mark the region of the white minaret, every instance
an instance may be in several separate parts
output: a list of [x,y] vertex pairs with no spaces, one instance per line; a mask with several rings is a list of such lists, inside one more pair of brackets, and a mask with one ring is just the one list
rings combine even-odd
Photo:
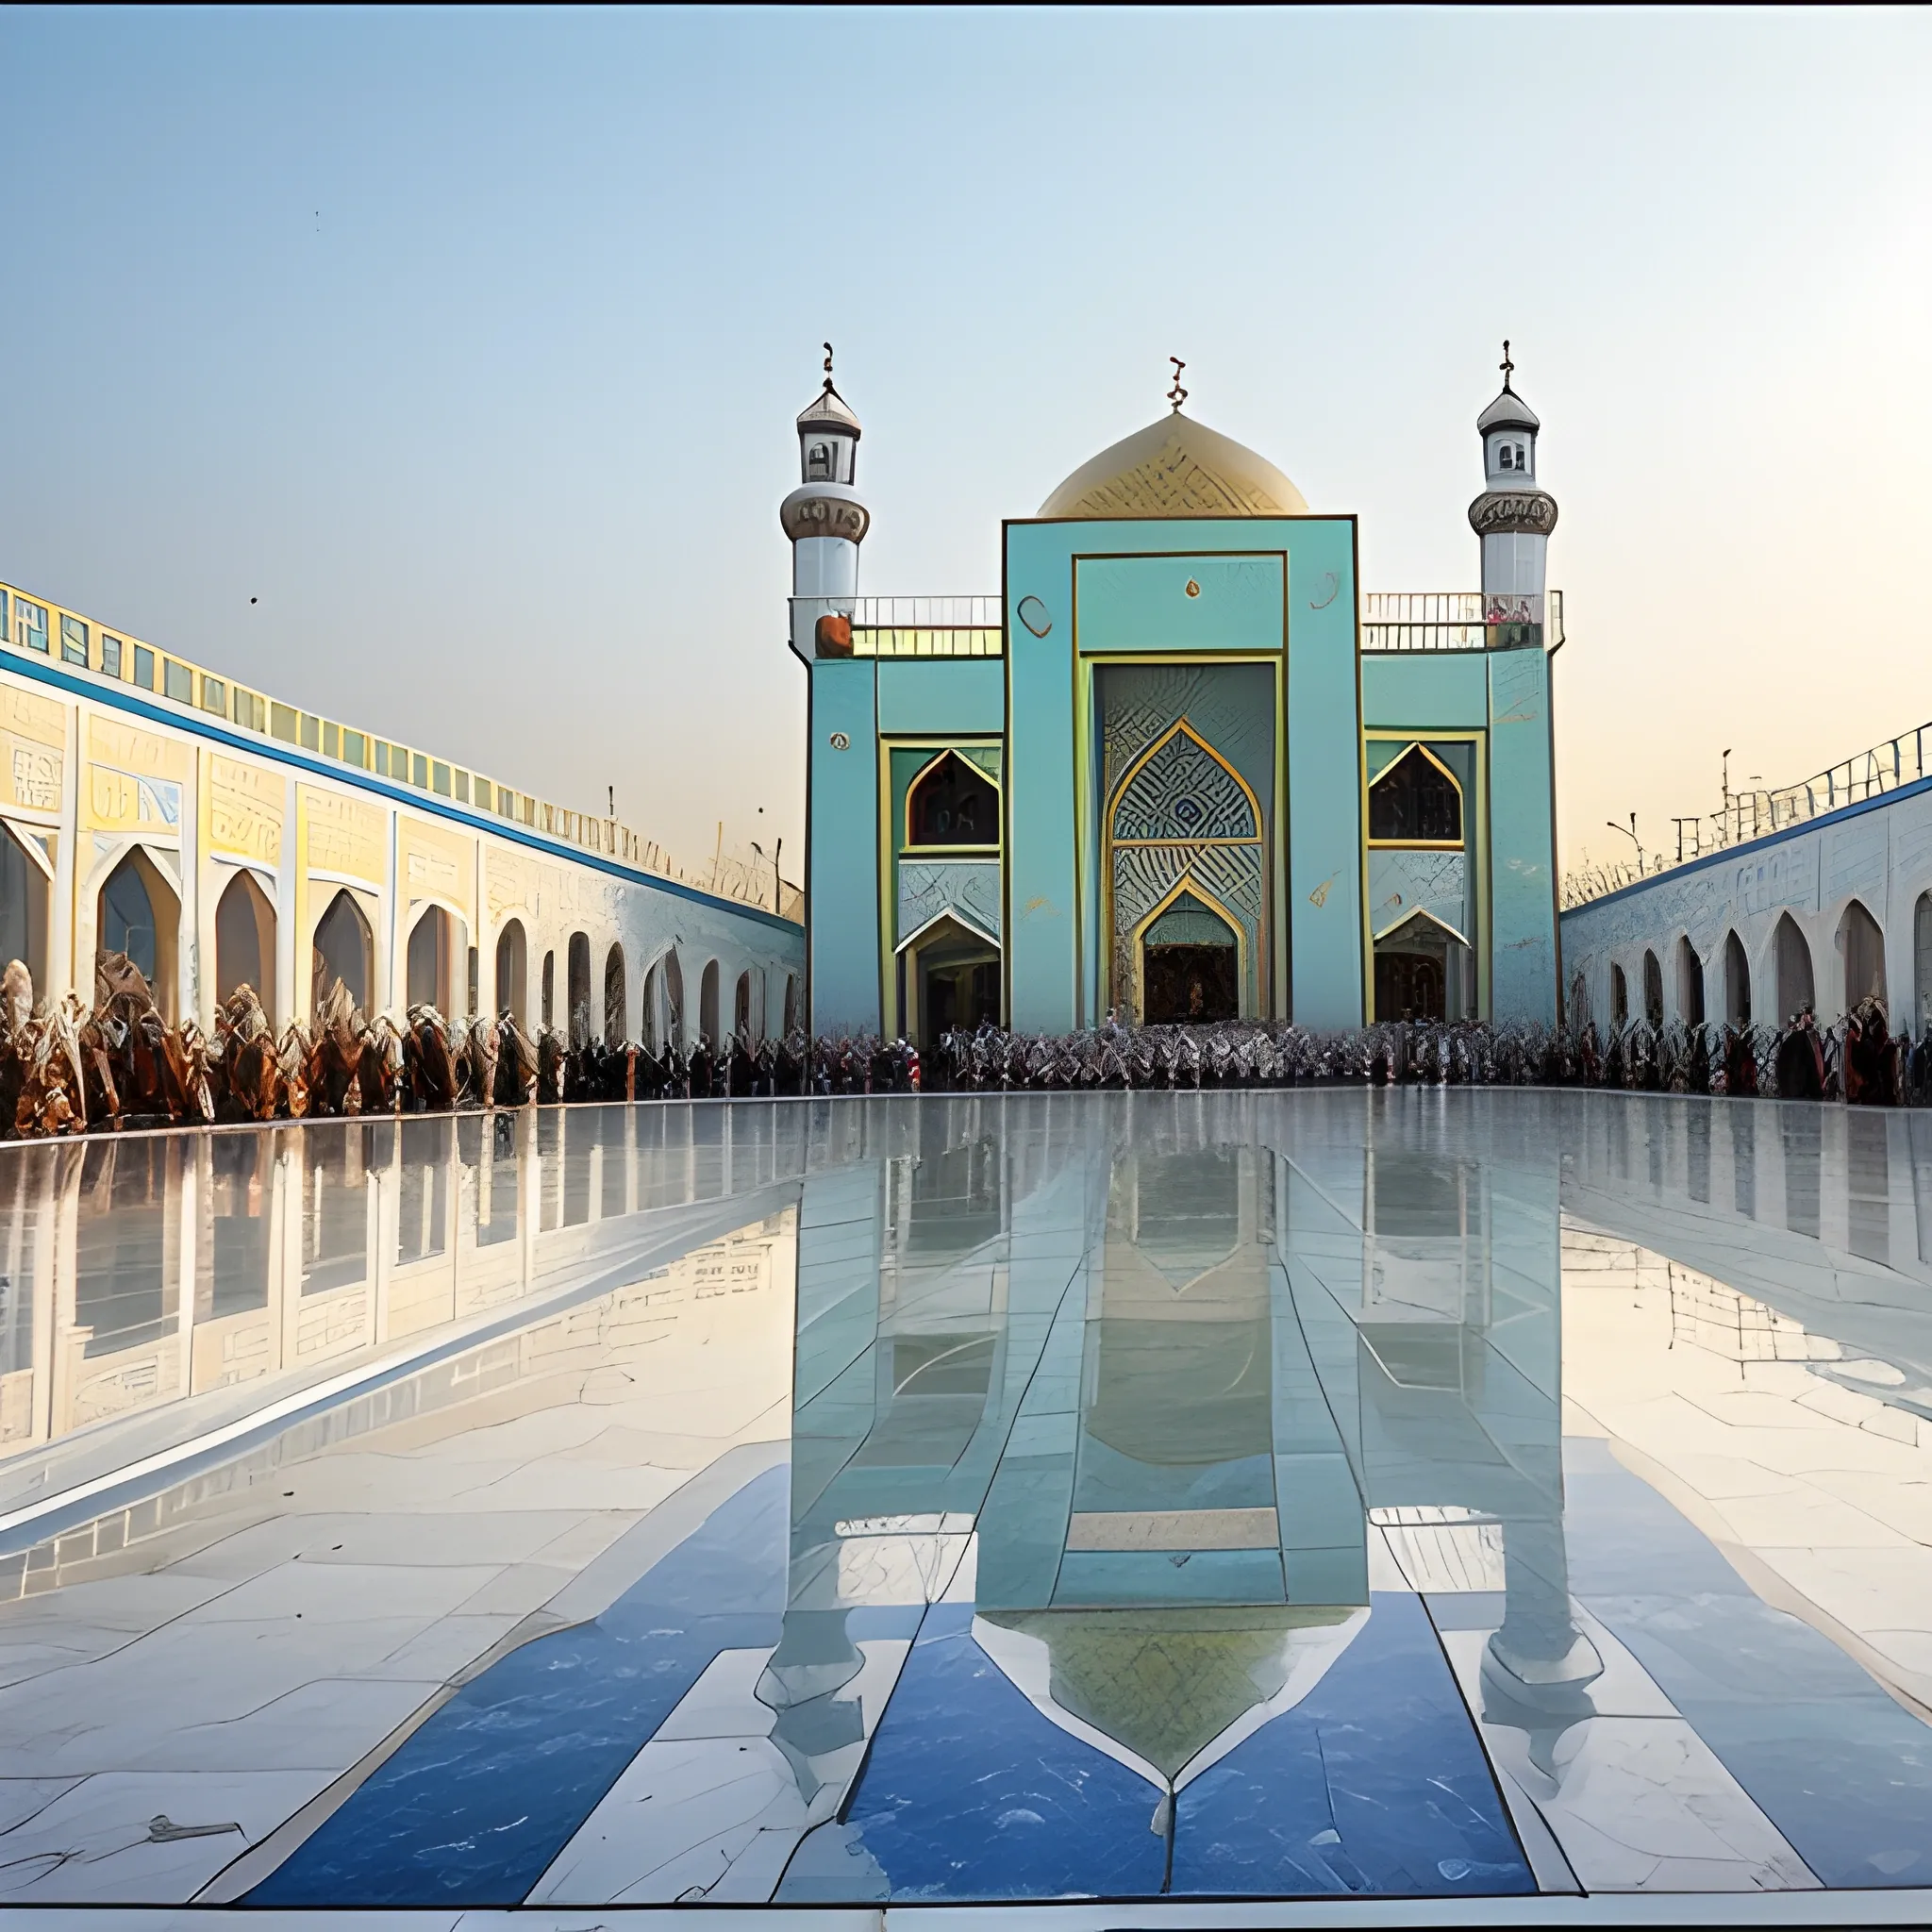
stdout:
[[1470,523],[1481,541],[1485,619],[1488,625],[1536,625],[1539,638],[1544,616],[1547,541],[1558,517],[1557,500],[1536,484],[1536,441],[1540,425],[1537,415],[1512,390],[1509,379],[1514,368],[1505,341],[1502,392],[1478,417],[1477,427],[1484,443],[1486,489],[1469,508]]
[[832,384],[832,347],[827,342],[823,391],[797,418],[802,481],[780,506],[781,525],[794,547],[791,639],[792,649],[804,658],[851,655],[851,618],[857,594],[858,548],[869,528],[869,514],[853,487],[860,423]]

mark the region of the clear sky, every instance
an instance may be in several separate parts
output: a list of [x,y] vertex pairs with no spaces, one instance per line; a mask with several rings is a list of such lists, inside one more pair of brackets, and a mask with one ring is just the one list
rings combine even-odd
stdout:
[[1653,846],[1673,814],[1715,808],[1723,746],[1735,780],[1790,780],[1932,715],[1924,595],[1932,411],[1932,22],[1924,12],[1141,11],[39,11],[0,13],[8,124],[0,187],[9,273],[0,317],[0,574],[282,695],[590,810],[614,784],[622,816],[695,858],[713,840],[802,836],[804,675],[782,642],[789,562],[774,507],[797,477],[791,418],[815,390],[823,337],[865,427],[858,479],[874,513],[860,584],[869,592],[996,591],[999,519],[1031,513],[1063,473],[1160,411],[1170,353],[1187,358],[1191,413],[1268,454],[1319,508],[1358,511],[1367,589],[1474,589],[1479,557],[1464,510],[1482,481],[1473,418],[1495,391],[1501,337],[1543,423],[1540,476],[1561,503],[1550,580],[1567,592],[1570,640],[1556,667],[1564,858],[1627,850],[1603,824],[1635,808]]

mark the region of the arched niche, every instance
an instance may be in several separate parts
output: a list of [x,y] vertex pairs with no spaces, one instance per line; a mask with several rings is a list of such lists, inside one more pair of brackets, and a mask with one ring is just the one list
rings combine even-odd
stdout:
[[734,1036],[747,1038],[753,1037],[753,974],[748,969],[739,975],[734,991]]
[[340,979],[356,1007],[368,1010],[374,980],[374,938],[366,917],[349,890],[338,890],[316,926],[311,948],[311,1012],[317,1009],[333,985]]
[[626,960],[621,943],[613,942],[607,953],[604,975],[604,1016],[603,1036],[608,1046],[618,1047],[625,1045],[628,1037],[627,989]]
[[97,958],[124,952],[143,975],[165,1020],[178,1020],[177,964],[180,912],[178,897],[170,882],[145,851],[136,846],[123,858],[101,887],[97,903]]
[[686,1010],[682,971],[678,954],[674,950],[666,954],[663,962],[667,1044],[688,1048],[690,1043],[686,1031]]
[[1932,891],[1921,893],[1916,903],[1914,922],[1914,973],[1916,1026],[1921,1040],[1932,1026]]
[[1875,919],[1859,900],[1854,898],[1847,904],[1839,924],[1835,944],[1843,963],[1843,1006],[1848,1013],[1868,996],[1886,1002],[1886,980],[1883,932]]
[[1463,842],[1463,804],[1460,784],[1448,768],[1421,743],[1413,745],[1373,783],[1369,791],[1369,837],[1373,843],[1454,847]]
[[569,1038],[574,1045],[587,1045],[592,1036],[591,943],[587,933],[580,931],[570,935],[567,946],[567,1020]]
[[1579,969],[1573,976],[1569,1007],[1569,1024],[1574,1031],[1581,1032],[1591,1020],[1590,1002],[1587,974]]
[[1664,1011],[1663,979],[1660,963],[1654,952],[1646,950],[1642,963],[1644,1018],[1652,1027],[1659,1027],[1663,1024]]
[[553,949],[545,953],[542,963],[541,990],[541,1025],[547,1029],[555,1026],[556,955]]
[[1417,910],[1377,939],[1374,946],[1374,1016],[1377,1021],[1467,1020],[1475,1010],[1474,954],[1459,934],[1424,910]]
[[237,870],[221,894],[216,907],[215,994],[217,1005],[225,1002],[243,984],[253,989],[271,1025],[275,1024],[275,958],[276,913],[252,872]]
[[0,824],[0,968],[17,958],[31,975],[37,999],[45,994],[48,967],[48,941],[52,887],[47,869],[12,827]]
[[1677,1001],[1679,1016],[1687,1025],[1701,1025],[1706,1017],[1704,973],[1702,959],[1688,936],[1680,936],[1676,945]]
[[1752,1024],[1751,990],[1749,964],[1744,947],[1736,931],[1727,932],[1724,952],[1725,1015],[1727,1024],[1740,1028]]
[[1815,1005],[1815,987],[1810,948],[1790,912],[1781,915],[1774,936],[1774,952],[1778,1022],[1788,1024],[1802,1008]]
[[[797,974],[789,972],[785,978],[783,1003],[783,1024],[785,1034],[789,1037],[800,1024]],[[1932,894],[1924,903],[1928,909],[1927,931],[1932,934]]]
[[1629,998],[1626,974],[1621,965],[1613,963],[1610,970],[1611,987],[1611,1011],[1612,1024],[1620,1030],[1629,1024]]
[[719,962],[714,958],[707,962],[701,977],[699,1032],[705,1043],[715,1050],[720,1042],[720,1016],[721,974]]
[[432,904],[424,908],[410,931],[407,950],[407,1005],[429,1005],[445,1017],[453,1016],[457,1008],[458,961],[465,954],[462,925],[444,907]]
[[906,804],[906,844],[909,847],[993,847],[999,842],[1000,795],[990,775],[954,750],[940,755],[920,772],[908,789]]
[[496,945],[494,991],[495,1008],[499,1014],[507,1013],[521,1025],[528,1024],[527,993],[527,938],[522,921],[512,916],[501,928]]

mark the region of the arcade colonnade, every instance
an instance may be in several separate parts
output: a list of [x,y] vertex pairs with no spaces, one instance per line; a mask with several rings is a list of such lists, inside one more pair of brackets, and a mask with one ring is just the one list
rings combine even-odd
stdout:
[[1932,784],[1921,783],[1666,873],[1562,913],[1560,926],[1569,1019],[1618,1026],[1636,1021],[1781,1025],[1807,1003],[1828,1026],[1870,994],[1883,999],[1892,1028],[1920,1038],[1932,1023]]
[[[761,1038],[802,1012],[803,936],[795,921],[658,875],[541,828],[479,807],[486,781],[459,802],[448,776],[417,791],[196,714],[201,708],[82,666],[42,665],[23,651],[0,652],[0,960],[19,957],[33,974],[36,996],[93,998],[94,961],[102,952],[125,951],[148,976],[166,1017],[212,1028],[217,1005],[242,981],[256,988],[275,1026],[308,1018],[336,978],[367,1011],[428,1001],[453,1018],[510,1010],[527,1027],[548,1024],[584,1038],[689,1045],[736,1024]],[[569,817],[585,842],[598,841],[608,822]]]

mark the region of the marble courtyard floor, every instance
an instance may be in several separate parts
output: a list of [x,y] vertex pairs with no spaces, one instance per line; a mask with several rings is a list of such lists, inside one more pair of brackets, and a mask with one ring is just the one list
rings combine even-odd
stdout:
[[1409,1090],[756,1102],[571,1109],[174,1134],[0,1149],[0,1926],[385,1924],[455,1928],[728,1920],[842,1928],[1022,1921],[1058,1926],[1924,1923],[1932,1904],[1932,1116],[1608,1093]]

